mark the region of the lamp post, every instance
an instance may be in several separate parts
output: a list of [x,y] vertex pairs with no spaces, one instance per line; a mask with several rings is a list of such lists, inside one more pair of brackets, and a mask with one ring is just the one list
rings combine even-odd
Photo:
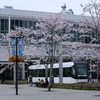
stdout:
[[18,39],[24,38],[25,37],[21,36],[21,33],[20,35],[16,36],[18,35],[14,36],[11,36],[8,38],[15,39],[16,43],[15,41],[16,48],[15,46],[16,50],[16,56],[15,54],[16,58],[15,66],[16,70],[16,83],[15,81],[16,85],[15,84],[16,91],[16,95],[18,95]]

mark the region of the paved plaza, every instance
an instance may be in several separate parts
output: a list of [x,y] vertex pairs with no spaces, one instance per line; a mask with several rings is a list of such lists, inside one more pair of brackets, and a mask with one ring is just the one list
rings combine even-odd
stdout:
[[64,89],[60,89],[52,88],[50,93],[49,91],[48,93],[47,88],[31,87],[30,88],[28,84],[24,85],[19,85],[18,88],[18,95],[16,95],[16,92],[15,85],[10,85],[0,84],[0,100],[100,100],[100,91],[94,90],[80,90]]

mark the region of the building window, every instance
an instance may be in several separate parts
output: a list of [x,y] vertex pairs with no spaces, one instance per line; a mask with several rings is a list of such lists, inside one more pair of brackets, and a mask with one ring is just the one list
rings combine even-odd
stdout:
[[20,22],[20,25],[18,26],[23,27],[23,22],[24,24],[23,20],[18,21]]
[[15,20],[15,26],[18,26],[19,28],[19,20]]
[[14,24],[15,26],[14,20],[11,20],[11,29],[14,30]]
[[1,19],[1,30],[4,30],[4,19]]
[[8,30],[8,19],[5,19],[4,26],[5,26],[5,30]]
[[29,27],[30,29],[33,25],[32,26],[32,21],[29,21]]
[[29,28],[28,21],[25,21],[25,28]]

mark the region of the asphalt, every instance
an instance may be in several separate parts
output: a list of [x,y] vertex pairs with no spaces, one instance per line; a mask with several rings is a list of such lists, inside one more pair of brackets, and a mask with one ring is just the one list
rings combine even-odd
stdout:
[[66,89],[62,89],[52,88],[50,92],[46,91],[48,90],[47,88],[31,87],[27,84],[25,85],[18,85],[18,95],[16,95],[16,90],[15,85],[10,85],[0,84],[0,100],[100,100],[100,91],[94,90],[78,90]]

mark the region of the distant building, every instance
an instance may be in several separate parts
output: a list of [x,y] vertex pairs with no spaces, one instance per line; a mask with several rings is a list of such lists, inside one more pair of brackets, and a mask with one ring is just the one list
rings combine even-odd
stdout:
[[[4,33],[9,33],[11,28],[13,31],[14,27],[15,26],[28,28],[33,27],[35,29],[36,29],[35,25],[37,21],[36,18],[36,17],[41,18],[48,17],[46,16],[54,14],[56,13],[44,12],[35,11],[19,10],[13,9],[13,7],[5,6],[5,8],[0,8],[0,34],[2,33],[6,34]],[[63,6],[62,7],[62,19],[66,21],[71,22],[71,23],[74,22],[78,21],[83,20],[81,16],[79,15],[74,15],[74,13],[72,9],[70,9],[66,11],[66,5],[65,5]],[[76,32],[73,34],[75,34],[75,38],[70,41],[80,41],[84,43],[86,43],[90,41],[86,38],[82,38],[82,40],[81,40],[77,37],[80,35]],[[1,38],[2,38],[1,34],[0,37]]]

